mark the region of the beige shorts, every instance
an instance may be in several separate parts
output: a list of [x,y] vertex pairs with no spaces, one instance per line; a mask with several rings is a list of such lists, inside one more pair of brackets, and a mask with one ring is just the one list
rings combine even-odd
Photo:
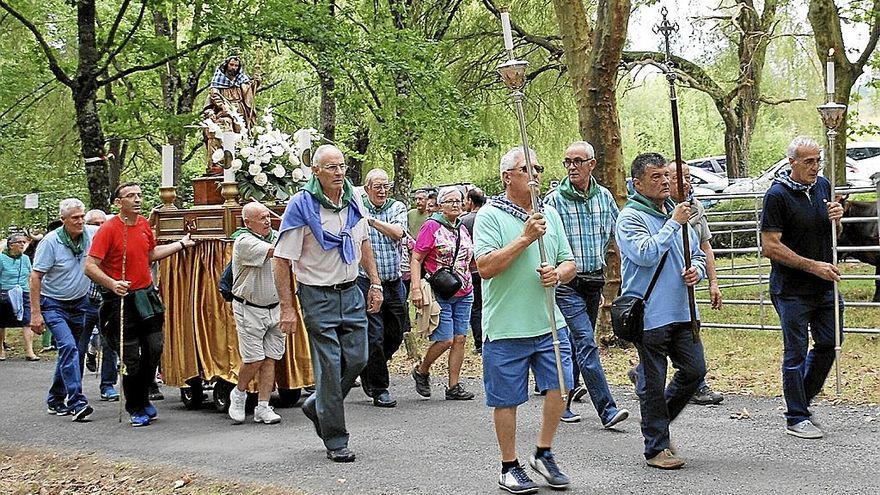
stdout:
[[286,340],[280,329],[280,308],[277,306],[271,309],[253,307],[237,301],[232,302],[238,338],[239,350],[243,363],[251,363],[261,361],[267,358],[275,360],[280,360],[285,352]]

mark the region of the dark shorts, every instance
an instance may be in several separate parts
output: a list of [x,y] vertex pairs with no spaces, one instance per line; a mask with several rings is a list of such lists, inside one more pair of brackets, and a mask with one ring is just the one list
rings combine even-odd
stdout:
[[0,305],[0,328],[19,328],[30,325],[31,316],[30,311],[30,300],[28,292],[23,292],[23,316],[21,320],[16,319],[9,304],[4,304]]

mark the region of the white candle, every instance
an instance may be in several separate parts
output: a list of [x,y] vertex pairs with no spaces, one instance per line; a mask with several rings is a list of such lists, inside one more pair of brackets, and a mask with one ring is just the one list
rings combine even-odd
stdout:
[[835,66],[833,57],[834,55],[834,50],[832,47],[829,51],[828,57],[826,65],[826,93],[832,96],[835,92]]
[[227,168],[228,169],[224,169],[223,177],[223,182],[225,183],[229,183],[236,182],[235,175],[235,171],[231,169]]
[[169,145],[162,145],[161,151],[162,159],[162,170],[161,183],[162,187],[171,187],[174,185],[173,172],[174,157],[173,156],[173,146]]
[[299,129],[294,135],[297,143],[296,147],[298,148],[301,157],[303,151],[311,148],[312,134],[312,129]]
[[504,44],[506,50],[512,50],[514,46],[513,43],[512,33],[510,21],[510,16],[508,11],[502,11],[500,15],[502,23],[503,32]]
[[239,139],[239,134],[229,131],[223,132],[221,138],[223,150],[233,152],[233,156],[234,154],[235,146]]

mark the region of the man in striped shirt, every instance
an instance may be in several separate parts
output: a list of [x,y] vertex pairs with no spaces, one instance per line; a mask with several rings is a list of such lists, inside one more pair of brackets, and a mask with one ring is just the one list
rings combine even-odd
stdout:
[[571,401],[589,394],[604,427],[609,429],[629,417],[629,410],[618,408],[609,389],[595,340],[594,331],[604,282],[605,252],[614,233],[615,224],[619,210],[611,193],[599,184],[591,174],[597,163],[592,145],[582,140],[571,144],[566,150],[563,165],[568,175],[556,189],[548,194],[544,202],[554,207],[559,213],[575,259],[578,275],[569,283],[560,285],[556,290],[557,303],[565,318],[574,348],[574,379],[577,384],[579,371],[585,382],[570,392],[568,406],[562,417],[562,422],[578,422],[582,418],[570,410]]

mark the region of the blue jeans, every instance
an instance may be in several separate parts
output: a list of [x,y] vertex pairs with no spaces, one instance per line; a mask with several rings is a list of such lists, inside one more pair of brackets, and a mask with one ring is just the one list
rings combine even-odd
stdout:
[[[808,297],[770,295],[780,319],[784,346],[782,369],[783,392],[787,408],[784,414],[788,425],[793,425],[810,418],[811,414],[808,409],[810,402],[820,391],[835,360],[834,339],[835,328],[833,291],[830,290],[821,295]],[[843,340],[843,301],[840,297],[840,317],[841,343]],[[808,353],[808,327],[813,339],[813,347]]]
[[[598,294],[587,294],[568,285],[560,285],[556,290],[556,302],[565,318],[570,334],[574,350],[573,356],[578,366],[574,369],[575,380],[579,371],[583,378],[593,404],[603,424],[608,423],[618,411],[616,404],[612,396],[600,361],[599,350],[595,342],[594,327],[589,316],[589,309],[598,306]],[[595,306],[591,304],[595,297]]]
[[[635,343],[640,360],[636,390],[640,400],[641,428],[645,443],[644,457],[648,460],[669,447],[669,426],[687,404],[707,372],[702,343],[694,341],[690,322],[674,323],[645,331],[641,342]],[[665,384],[667,372],[667,356],[672,362],[673,367],[677,370],[669,384]]]
[[67,301],[41,296],[40,305],[44,321],[55,340],[58,354],[54,376],[47,398],[47,405],[51,407],[65,404],[70,410],[77,411],[89,402],[82,392],[82,375],[78,345],[81,336],[89,324],[94,325],[97,315],[87,296],[75,300]]
[[[369,359],[361,374],[362,386],[365,392],[371,397],[375,397],[389,389],[389,372],[387,364],[401,345],[404,333],[408,332],[410,328],[409,316],[404,293],[405,289],[400,278],[382,282],[383,290],[383,302],[379,313],[367,314],[368,326]],[[357,277],[357,284],[366,300],[370,285],[369,279],[365,277]]]
[[[81,373],[84,373],[84,361],[90,344],[96,348],[100,345],[102,350],[100,390],[102,394],[109,388],[115,386],[118,379],[118,356],[117,351],[110,347],[108,339],[102,336],[98,328],[94,328],[92,332],[84,331],[81,336],[78,342],[79,358]],[[96,313],[98,311],[99,303],[95,308]],[[95,317],[95,323],[97,320],[97,313]]]
[[368,360],[368,325],[364,298],[358,287],[354,286],[340,291],[330,288],[311,286],[300,283],[298,289],[300,305],[309,340],[316,387],[316,392],[305,401],[302,408],[316,411],[322,438],[327,449],[333,450],[348,446],[349,436],[345,423],[344,400]]

